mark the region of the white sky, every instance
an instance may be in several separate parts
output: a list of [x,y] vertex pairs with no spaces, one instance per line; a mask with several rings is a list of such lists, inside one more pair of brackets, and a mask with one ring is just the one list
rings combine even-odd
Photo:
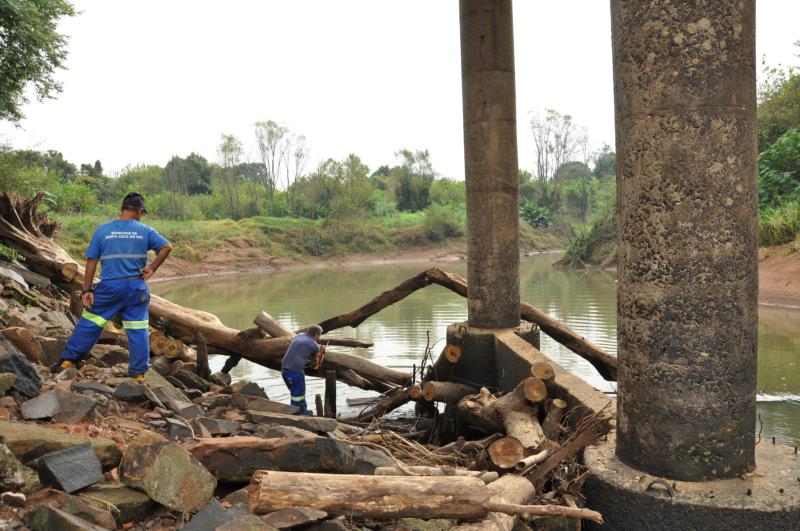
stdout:
[[[214,161],[221,133],[233,133],[241,139],[251,160],[257,159],[252,124],[258,120],[274,119],[305,135],[312,152],[308,170],[322,159],[356,153],[374,170],[381,164],[395,164],[394,152],[400,148],[429,149],[434,166],[442,175],[464,179],[458,15],[457,0],[169,0],[74,0],[80,14],[61,25],[70,36],[68,70],[59,74],[65,89],[57,99],[26,105],[22,129],[0,123],[0,139],[18,148],[55,149],[76,164],[100,159],[108,174],[138,163],[165,164],[172,155],[186,156],[193,150]],[[528,126],[528,112],[553,107],[588,127],[594,147],[614,142],[612,73],[609,2],[605,0],[515,0],[515,26],[519,161],[522,168],[533,167],[532,139]],[[800,64],[793,42],[800,39],[800,0],[760,0],[757,5],[757,54],[772,64]]]

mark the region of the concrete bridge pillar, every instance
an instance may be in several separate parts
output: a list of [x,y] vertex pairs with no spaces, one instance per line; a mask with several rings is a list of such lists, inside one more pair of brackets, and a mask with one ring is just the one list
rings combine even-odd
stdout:
[[509,328],[519,326],[519,230],[514,52],[512,0],[460,0],[460,20],[464,138],[468,236],[468,321],[470,326],[481,328]]
[[619,225],[618,320],[619,364],[617,456],[628,465],[651,474],[692,481],[738,476],[755,468],[754,437],[756,418],[757,255],[757,177],[755,47],[755,0],[611,0],[615,96]]

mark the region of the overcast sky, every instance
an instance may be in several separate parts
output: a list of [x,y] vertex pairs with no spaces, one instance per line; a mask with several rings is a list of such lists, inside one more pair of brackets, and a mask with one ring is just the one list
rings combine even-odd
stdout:
[[[0,139],[18,148],[55,149],[77,164],[99,160],[110,175],[129,164],[150,163],[164,165],[172,155],[186,156],[193,150],[214,161],[221,133],[233,133],[241,139],[251,160],[257,159],[252,124],[258,120],[272,119],[306,135],[311,151],[310,167],[329,157],[340,158],[355,152],[372,168],[395,162],[394,152],[401,148],[429,149],[434,166],[442,175],[464,179],[458,15],[457,0],[225,0],[74,0],[79,15],[61,24],[64,32],[70,35],[68,70],[58,74],[65,87],[58,99],[28,104],[21,130],[0,123]],[[528,126],[529,112],[550,108],[569,114],[588,128],[594,147],[614,143],[612,70],[609,2],[605,0],[517,0],[514,5],[519,157],[520,167],[533,167],[532,138]],[[757,18],[757,53],[771,64],[799,64],[793,42],[800,40],[800,0],[759,0]]]

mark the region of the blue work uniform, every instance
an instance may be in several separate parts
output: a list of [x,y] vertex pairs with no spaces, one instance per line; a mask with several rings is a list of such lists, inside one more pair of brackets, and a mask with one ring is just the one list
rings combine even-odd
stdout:
[[290,404],[300,408],[300,414],[308,415],[307,403],[305,399],[305,387],[304,368],[309,359],[319,352],[320,347],[313,335],[303,332],[293,338],[282,361],[282,377],[290,393]]
[[60,359],[77,361],[85,357],[95,344],[106,324],[115,314],[119,313],[128,337],[129,349],[129,374],[133,377],[147,372],[149,357],[149,325],[148,306],[150,299],[149,289],[139,271],[147,265],[147,251],[152,250],[157,252],[169,242],[154,229],[136,220],[121,220],[117,219],[104,224],[97,228],[92,237],[86,252],[86,259],[100,260],[101,268],[100,282],[94,286],[94,302],[91,309],[84,309],[81,317],[66,344]]

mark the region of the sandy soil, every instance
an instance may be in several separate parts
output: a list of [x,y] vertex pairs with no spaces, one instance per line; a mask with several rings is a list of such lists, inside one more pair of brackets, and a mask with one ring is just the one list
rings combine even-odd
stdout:
[[788,246],[775,247],[762,249],[760,253],[759,274],[759,301],[763,304],[779,306],[790,306],[800,309],[800,252]]

